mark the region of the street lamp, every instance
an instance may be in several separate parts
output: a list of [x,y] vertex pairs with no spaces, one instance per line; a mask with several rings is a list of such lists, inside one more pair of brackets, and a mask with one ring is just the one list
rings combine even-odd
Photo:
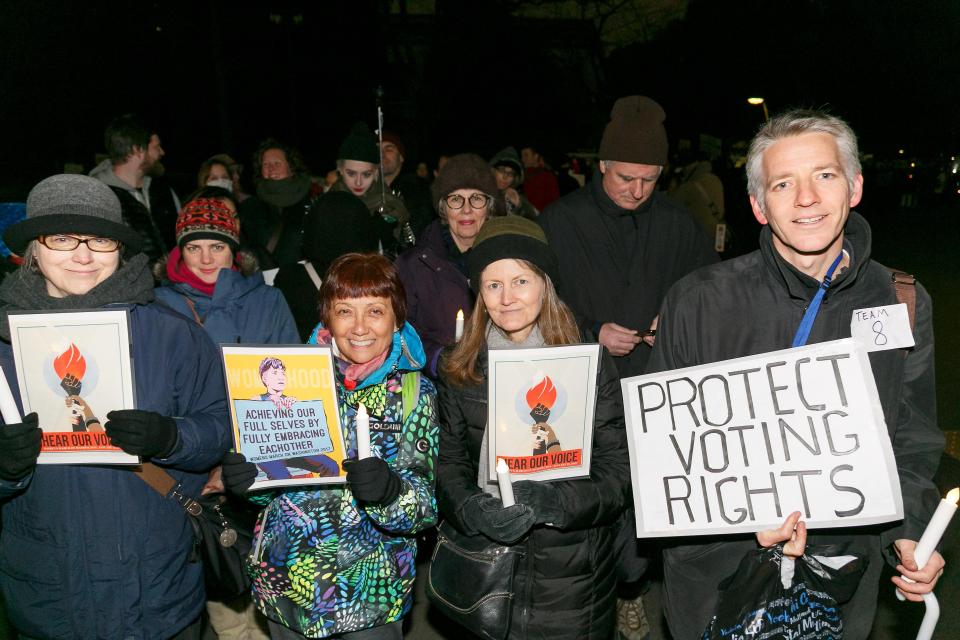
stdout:
[[755,106],[760,105],[763,107],[764,118],[766,122],[769,122],[769,113],[767,105],[763,97],[751,97],[747,99],[748,103]]

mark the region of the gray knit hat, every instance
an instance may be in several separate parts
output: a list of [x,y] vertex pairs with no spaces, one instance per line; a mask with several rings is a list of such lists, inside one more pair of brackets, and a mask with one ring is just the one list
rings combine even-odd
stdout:
[[8,228],[4,234],[4,241],[13,252],[21,253],[30,241],[42,235],[72,233],[118,239],[130,252],[137,253],[141,246],[141,236],[123,221],[119,199],[108,186],[96,179],[82,175],[62,174],[49,177],[37,184],[29,193],[26,205],[26,219]]

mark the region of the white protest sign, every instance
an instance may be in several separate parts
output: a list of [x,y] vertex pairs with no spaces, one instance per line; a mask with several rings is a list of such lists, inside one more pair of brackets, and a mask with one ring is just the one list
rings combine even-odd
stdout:
[[900,348],[914,347],[915,343],[910,325],[907,307],[903,302],[899,304],[875,307],[855,310],[852,315],[851,322],[851,336],[861,344],[869,352]]
[[868,525],[902,519],[903,510],[897,471],[867,353],[856,340],[846,339],[622,380],[638,537],[656,537],[743,533],[778,527],[791,511],[800,511],[809,528]]

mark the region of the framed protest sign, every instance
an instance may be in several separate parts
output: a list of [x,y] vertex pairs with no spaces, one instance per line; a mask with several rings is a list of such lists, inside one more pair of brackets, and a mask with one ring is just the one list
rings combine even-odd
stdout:
[[600,346],[595,344],[531,348],[489,350],[488,402],[488,458],[491,482],[496,479],[496,461],[503,457],[515,479],[552,480],[589,476],[590,468]]
[[345,457],[345,449],[337,403],[332,349],[323,346],[221,345],[231,416],[234,448],[259,468],[252,489],[282,486],[345,483],[342,461]]
[[809,528],[859,526],[903,519],[903,509],[898,474],[873,375],[865,348],[851,338],[622,380],[638,537],[653,537],[743,533],[779,527],[790,512],[798,510]]
[[107,413],[114,410],[135,408],[134,376],[130,353],[130,336],[127,310],[68,311],[49,313],[10,313],[9,319],[16,372],[24,414],[36,411],[43,434],[38,464],[138,464],[141,460],[111,445],[103,427]]

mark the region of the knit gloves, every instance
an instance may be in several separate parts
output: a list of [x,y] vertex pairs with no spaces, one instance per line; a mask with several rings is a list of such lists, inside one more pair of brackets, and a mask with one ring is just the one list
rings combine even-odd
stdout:
[[565,515],[559,492],[552,483],[542,482],[525,481],[513,482],[513,491],[516,502],[527,506],[534,512],[536,524],[547,524],[560,528],[564,527]]
[[107,415],[108,420],[104,427],[113,445],[119,447],[126,453],[146,458],[164,458],[172,453],[178,439],[178,430],[175,420],[151,411],[132,409],[110,411]]
[[347,472],[346,479],[353,495],[358,501],[378,506],[382,506],[392,503],[399,495],[402,489],[402,481],[386,462],[380,458],[372,456],[362,459],[347,459],[343,461],[343,469]]
[[222,472],[222,479],[225,489],[234,495],[243,496],[253,484],[259,470],[254,463],[248,462],[242,453],[227,452],[221,460]]
[[502,544],[513,544],[522,538],[536,522],[535,514],[530,507],[520,504],[504,507],[501,500],[485,493],[479,493],[470,497],[460,509],[460,518],[467,530],[468,534],[480,533],[493,540]]
[[38,414],[34,412],[24,417],[22,423],[9,424],[0,426],[0,479],[15,482],[21,480],[31,472],[36,465],[41,446],[41,439],[42,433],[38,425]]

